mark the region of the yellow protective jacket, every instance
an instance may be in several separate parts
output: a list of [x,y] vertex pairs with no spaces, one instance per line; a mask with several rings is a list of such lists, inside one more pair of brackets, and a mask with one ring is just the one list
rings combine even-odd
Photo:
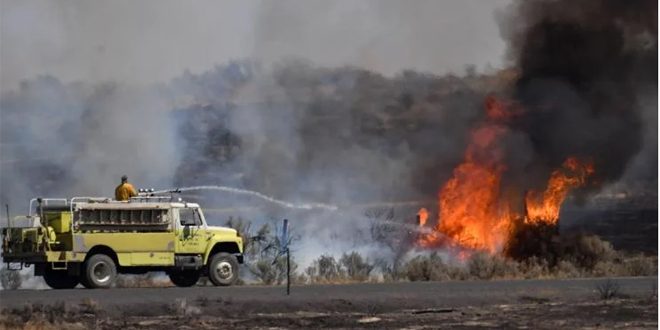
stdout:
[[130,197],[138,196],[137,195],[137,193],[134,187],[129,183],[121,183],[115,190],[115,199],[121,201],[126,201],[130,199]]

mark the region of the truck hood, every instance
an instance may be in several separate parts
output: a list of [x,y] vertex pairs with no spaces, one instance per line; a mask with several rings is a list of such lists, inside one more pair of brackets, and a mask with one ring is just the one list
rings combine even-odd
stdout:
[[207,227],[209,231],[215,234],[226,235],[233,236],[237,236],[237,231],[234,229],[226,227],[216,226],[209,226]]

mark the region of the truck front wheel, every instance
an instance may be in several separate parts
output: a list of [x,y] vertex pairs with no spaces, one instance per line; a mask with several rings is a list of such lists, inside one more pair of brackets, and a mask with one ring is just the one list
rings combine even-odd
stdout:
[[54,289],[71,289],[77,286],[79,282],[79,278],[76,276],[69,276],[67,270],[54,270],[49,267],[45,271],[43,277],[47,285]]
[[235,283],[238,277],[238,262],[235,256],[227,253],[217,253],[213,255],[209,264],[208,277],[215,286],[229,286]]
[[183,270],[179,271],[173,271],[169,272],[170,279],[176,286],[181,287],[189,287],[195,285],[198,281],[201,275],[201,272],[197,270]]
[[83,279],[82,280],[84,286],[88,288],[110,288],[116,279],[117,273],[116,266],[112,258],[104,254],[95,254],[85,261],[83,268],[84,268],[84,272],[82,275]]

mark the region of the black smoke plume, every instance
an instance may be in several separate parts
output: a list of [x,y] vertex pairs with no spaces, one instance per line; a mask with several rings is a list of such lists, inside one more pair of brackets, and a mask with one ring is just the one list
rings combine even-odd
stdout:
[[[619,180],[643,146],[645,130],[653,132],[657,138],[657,124],[652,122],[644,124],[644,111],[657,111],[657,106],[643,109],[644,99],[657,99],[657,1],[619,1],[601,0],[579,1],[540,1],[516,1],[506,19],[502,23],[502,31],[510,45],[509,52],[519,71],[519,77],[515,85],[514,96],[526,111],[526,115],[513,126],[514,130],[524,132],[531,148],[525,172],[531,174],[524,179],[537,185],[547,179],[550,170],[558,167],[569,156],[594,160],[596,171],[591,187],[597,187]],[[653,161],[657,164],[657,153]]]

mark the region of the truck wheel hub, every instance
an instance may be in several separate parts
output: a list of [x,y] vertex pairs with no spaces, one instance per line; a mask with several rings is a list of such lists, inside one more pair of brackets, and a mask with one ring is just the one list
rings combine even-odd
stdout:
[[104,263],[97,263],[93,268],[93,272],[95,279],[96,277],[97,282],[102,283],[107,282],[110,278],[110,271],[106,264]]
[[216,271],[219,276],[224,279],[229,278],[232,276],[232,267],[230,263],[225,261],[221,261],[216,267]]

